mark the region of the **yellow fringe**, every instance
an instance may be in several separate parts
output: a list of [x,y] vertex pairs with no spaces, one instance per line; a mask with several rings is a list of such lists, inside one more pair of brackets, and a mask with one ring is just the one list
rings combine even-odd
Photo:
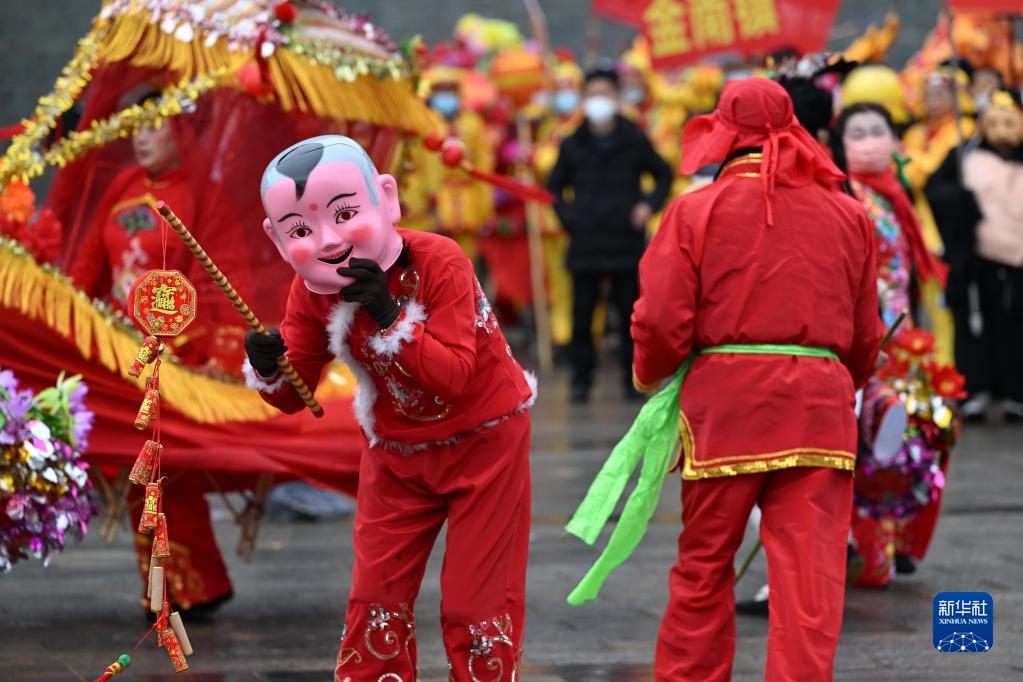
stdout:
[[[139,389],[140,395],[144,388],[144,378],[131,378],[126,372],[143,339],[142,335],[109,312],[103,311],[65,277],[50,268],[39,265],[25,249],[12,240],[0,237],[0,307],[15,310],[45,325],[55,333],[67,338],[72,336],[83,358],[92,359]],[[261,400],[258,394],[240,383],[208,377],[173,362],[164,362],[161,367],[161,397],[167,404],[197,423],[215,423],[264,420],[281,413]],[[346,369],[333,365],[316,396],[322,399],[353,394],[355,383]],[[132,415],[126,415],[127,424]]]
[[[348,121],[359,121],[422,135],[430,134],[439,127],[436,117],[414,92],[409,79],[363,75],[350,82],[339,80],[332,68],[280,46],[268,59],[267,63],[280,105],[286,111],[298,110],[313,113],[320,117]],[[205,43],[206,35],[199,33],[189,44],[165,33],[142,12],[118,16],[108,21],[109,28],[99,54],[100,63],[129,60],[132,65],[176,72],[179,78],[190,78],[222,68],[227,69],[229,83],[238,84],[233,74],[254,57],[249,50],[230,51],[221,39],[209,47]]]

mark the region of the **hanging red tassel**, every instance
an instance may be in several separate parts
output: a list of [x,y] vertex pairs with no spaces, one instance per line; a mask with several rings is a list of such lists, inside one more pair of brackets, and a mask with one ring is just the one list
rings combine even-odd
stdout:
[[138,528],[138,532],[143,533],[151,533],[156,527],[159,513],[161,497],[161,490],[159,481],[147,484],[143,505],[143,509]]
[[158,464],[162,446],[158,443],[152,440],[147,440],[145,444],[141,450],[129,475],[129,481],[139,485],[143,485],[148,484],[151,480]]

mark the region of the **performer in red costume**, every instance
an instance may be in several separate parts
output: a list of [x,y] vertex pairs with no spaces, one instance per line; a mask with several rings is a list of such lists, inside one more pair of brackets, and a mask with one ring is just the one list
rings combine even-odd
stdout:
[[[111,302],[116,308],[127,312],[128,291],[135,280],[147,270],[165,267],[186,271],[201,290],[203,303],[195,326],[170,349],[186,364],[215,371],[230,361],[231,351],[224,351],[225,333],[238,328],[229,309],[225,310],[221,293],[211,290],[210,282],[178,238],[164,239],[155,205],[157,198],[168,202],[188,224],[194,224],[198,213],[193,186],[182,169],[176,132],[178,122],[172,121],[157,129],[144,127],[133,136],[132,147],[136,164],[122,171],[107,188],[69,268],[72,280],[89,296]],[[163,510],[173,519],[175,540],[171,558],[165,563],[168,596],[178,609],[192,611],[192,616],[211,612],[233,596],[233,588],[215,538],[205,495],[209,485],[200,472],[174,474],[167,482]],[[144,586],[149,571],[152,535],[135,533],[136,552]],[[241,287],[241,277],[248,269],[236,267],[222,241],[214,241],[213,252]],[[135,527],[142,511],[141,494],[133,487],[131,508]],[[235,348],[240,347],[241,331],[236,332]]]
[[523,638],[530,503],[529,464],[530,408],[535,396],[535,383],[514,360],[468,260],[455,241],[435,234],[396,229],[400,214],[396,182],[390,175],[380,175],[362,148],[349,138],[329,134],[296,144],[275,157],[264,174],[261,191],[267,215],[264,230],[296,272],[280,334],[246,337],[248,382],[285,413],[304,409],[302,400],[279,372],[275,361],[283,352],[310,386],[316,386],[324,365],[337,356],[356,373],[359,387],[354,406],[365,436],[354,532],[355,566],[335,676],[336,681],[416,679],[414,604],[431,550],[442,525],[447,522],[447,552],[442,573],[442,629],[453,680],[516,680]]
[[842,174],[794,118],[792,102],[780,85],[753,77],[727,84],[716,112],[693,119],[684,129],[682,174],[690,174],[706,164],[725,162],[717,180],[703,189],[680,197],[669,209],[640,266],[641,295],[633,316],[636,386],[648,389],[672,375],[690,356],[695,357],[681,392],[683,530],[679,539],[679,558],[670,575],[671,594],[658,639],[655,674],[657,680],[730,680],[735,641],[733,560],[754,502],[762,509],[761,535],[767,554],[771,595],[766,681],[830,681],[841,622],[857,431],[853,391],[867,381],[874,368],[881,334],[874,263],[873,229],[857,202],[837,190]]

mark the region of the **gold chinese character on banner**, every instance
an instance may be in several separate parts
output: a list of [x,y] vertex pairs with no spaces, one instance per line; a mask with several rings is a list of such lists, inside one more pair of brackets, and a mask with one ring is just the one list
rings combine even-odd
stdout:
[[740,37],[746,39],[754,39],[769,35],[777,34],[780,30],[779,20],[774,0],[734,0],[735,10]]
[[686,10],[684,4],[678,0],[653,0],[643,14],[643,20],[647,27],[650,43],[651,56],[655,58],[665,56],[689,52],[691,48],[686,23]]
[[170,286],[164,283],[153,289],[154,301],[152,305],[153,310],[169,314],[177,312],[176,302],[175,297],[176,297],[177,287]]
[[697,50],[713,46],[728,46],[735,42],[735,31],[728,0],[691,0],[689,4],[693,43]]

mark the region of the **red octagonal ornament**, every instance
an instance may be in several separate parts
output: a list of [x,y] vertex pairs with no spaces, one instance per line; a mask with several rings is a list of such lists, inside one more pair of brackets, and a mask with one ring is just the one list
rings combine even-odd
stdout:
[[195,288],[181,272],[176,270],[150,270],[141,276],[132,286],[129,293],[129,305],[136,323],[145,333],[155,336],[177,336],[196,318],[197,297]]

